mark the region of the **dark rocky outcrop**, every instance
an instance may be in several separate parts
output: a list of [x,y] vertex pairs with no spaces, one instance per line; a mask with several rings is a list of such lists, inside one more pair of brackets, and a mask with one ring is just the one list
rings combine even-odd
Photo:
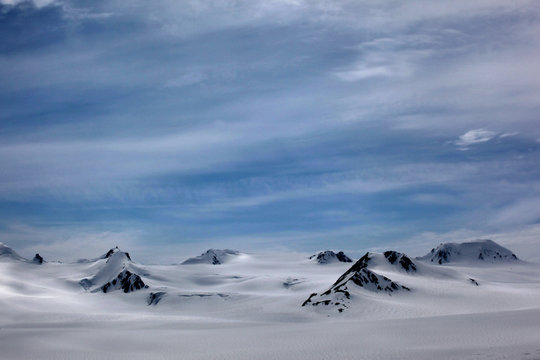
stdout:
[[33,263],[41,265],[44,261],[43,257],[38,254],[40,253],[36,253],[32,261]]
[[414,263],[409,257],[402,253],[394,251],[387,251],[383,254],[387,260],[393,265],[398,264],[405,270],[408,271],[416,271],[417,269],[416,265]]
[[123,270],[116,278],[105,284],[100,289],[105,293],[109,292],[113,290],[121,289],[124,293],[128,293],[148,287],[143,281],[139,275],[131,273],[129,270]]
[[336,253],[330,250],[326,250],[318,253],[309,257],[310,260],[314,260],[318,263],[321,264],[325,264],[337,262],[351,263],[353,261],[342,251],[338,251],[340,252]]

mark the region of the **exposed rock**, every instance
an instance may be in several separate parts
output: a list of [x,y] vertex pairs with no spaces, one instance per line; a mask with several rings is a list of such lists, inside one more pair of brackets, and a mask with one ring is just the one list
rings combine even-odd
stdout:
[[129,270],[123,270],[116,278],[105,284],[100,289],[105,293],[115,290],[121,289],[125,293],[132,292],[144,288],[148,288],[139,275],[131,273]]
[[32,261],[33,263],[41,265],[44,261],[43,257],[38,254],[40,253],[36,253]]
[[343,251],[336,253],[330,250],[326,250],[318,253],[309,257],[310,260],[316,260],[317,263],[321,264],[325,264],[338,262],[342,262],[349,263],[353,261],[346,255],[345,255]]
[[389,262],[394,265],[396,263],[400,265],[404,270],[409,271],[415,271],[417,270],[416,266],[412,260],[409,257],[402,253],[394,251],[387,251],[383,253],[385,254],[384,255]]

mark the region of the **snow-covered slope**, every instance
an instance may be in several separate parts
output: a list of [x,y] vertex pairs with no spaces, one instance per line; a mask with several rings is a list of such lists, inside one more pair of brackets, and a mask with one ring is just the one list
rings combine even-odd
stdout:
[[346,255],[345,255],[343,251],[336,253],[335,252],[330,250],[325,250],[327,251],[322,251],[317,254],[310,256],[309,259],[314,261],[320,264],[326,264],[339,262],[350,263],[353,261]]
[[[177,358],[179,353],[183,359],[291,359],[314,358],[336,359],[349,358],[382,359],[533,359],[538,346],[540,327],[540,265],[521,261],[509,262],[504,266],[480,266],[468,262],[448,263],[443,266],[427,261],[418,261],[396,251],[369,253],[354,264],[337,262],[329,266],[316,266],[307,259],[308,255],[289,252],[232,255],[226,266],[143,265],[136,263],[117,248],[98,258],[78,263],[43,262],[39,267],[24,261],[0,261],[0,343],[3,358],[12,359],[83,359],[112,358],[116,359]],[[88,291],[84,291],[79,284],[82,278],[87,280]],[[317,292],[304,307],[300,306],[313,292]]]
[[514,262],[518,261],[517,256],[508,249],[503,247],[491,240],[477,240],[477,241],[461,243],[443,243],[433,249],[425,256],[417,258],[419,260],[428,261],[437,264],[452,263],[501,263]]
[[198,264],[207,264],[218,265],[223,264],[228,261],[232,257],[240,255],[240,252],[238,251],[226,249],[222,250],[218,249],[209,249],[204,253],[199,256],[187,259],[182,263],[183,265]]
[[94,292],[99,291],[106,293],[111,291],[120,289],[126,293],[141,289],[148,287],[139,275],[134,272],[138,269],[131,260],[129,253],[123,252],[116,248],[106,253],[104,257],[97,260],[91,265],[89,269],[92,275],[81,280],[79,283],[83,288]]
[[28,260],[24,258],[17,253],[12,249],[3,243],[0,242],[0,260],[7,260],[28,261]]

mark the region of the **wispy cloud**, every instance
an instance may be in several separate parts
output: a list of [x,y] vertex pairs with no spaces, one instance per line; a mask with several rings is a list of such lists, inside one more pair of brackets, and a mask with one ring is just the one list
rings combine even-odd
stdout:
[[513,137],[519,135],[520,133],[516,131],[517,132],[510,132],[504,133],[499,135],[500,138],[504,138]]
[[489,141],[494,138],[497,134],[492,131],[483,129],[478,129],[470,130],[465,133],[459,137],[460,138],[454,142],[461,150],[468,150],[471,145],[482,143]]
[[413,75],[415,71],[418,71],[422,61],[428,57],[435,54],[433,48],[439,40],[435,36],[417,35],[404,35],[391,38],[386,37],[374,39],[361,44],[354,49],[359,53],[359,58],[353,65],[335,72],[335,76],[344,81],[352,82],[367,79],[374,77],[408,77]]

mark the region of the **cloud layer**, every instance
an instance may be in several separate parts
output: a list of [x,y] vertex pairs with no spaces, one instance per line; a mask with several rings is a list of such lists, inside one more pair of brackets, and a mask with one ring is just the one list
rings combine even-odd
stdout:
[[538,95],[540,80],[540,9],[534,1],[417,1],[413,2],[383,1],[165,1],[78,1],[1,1],[0,6],[0,215],[0,240],[23,249],[73,249],[72,258],[86,256],[80,245],[95,237],[97,243],[120,241],[137,248],[173,246],[187,248],[231,245],[251,249],[288,247],[299,250],[327,247],[355,249],[382,246],[426,234],[457,234],[458,229],[476,234],[509,233],[540,221],[533,209],[540,194]]

